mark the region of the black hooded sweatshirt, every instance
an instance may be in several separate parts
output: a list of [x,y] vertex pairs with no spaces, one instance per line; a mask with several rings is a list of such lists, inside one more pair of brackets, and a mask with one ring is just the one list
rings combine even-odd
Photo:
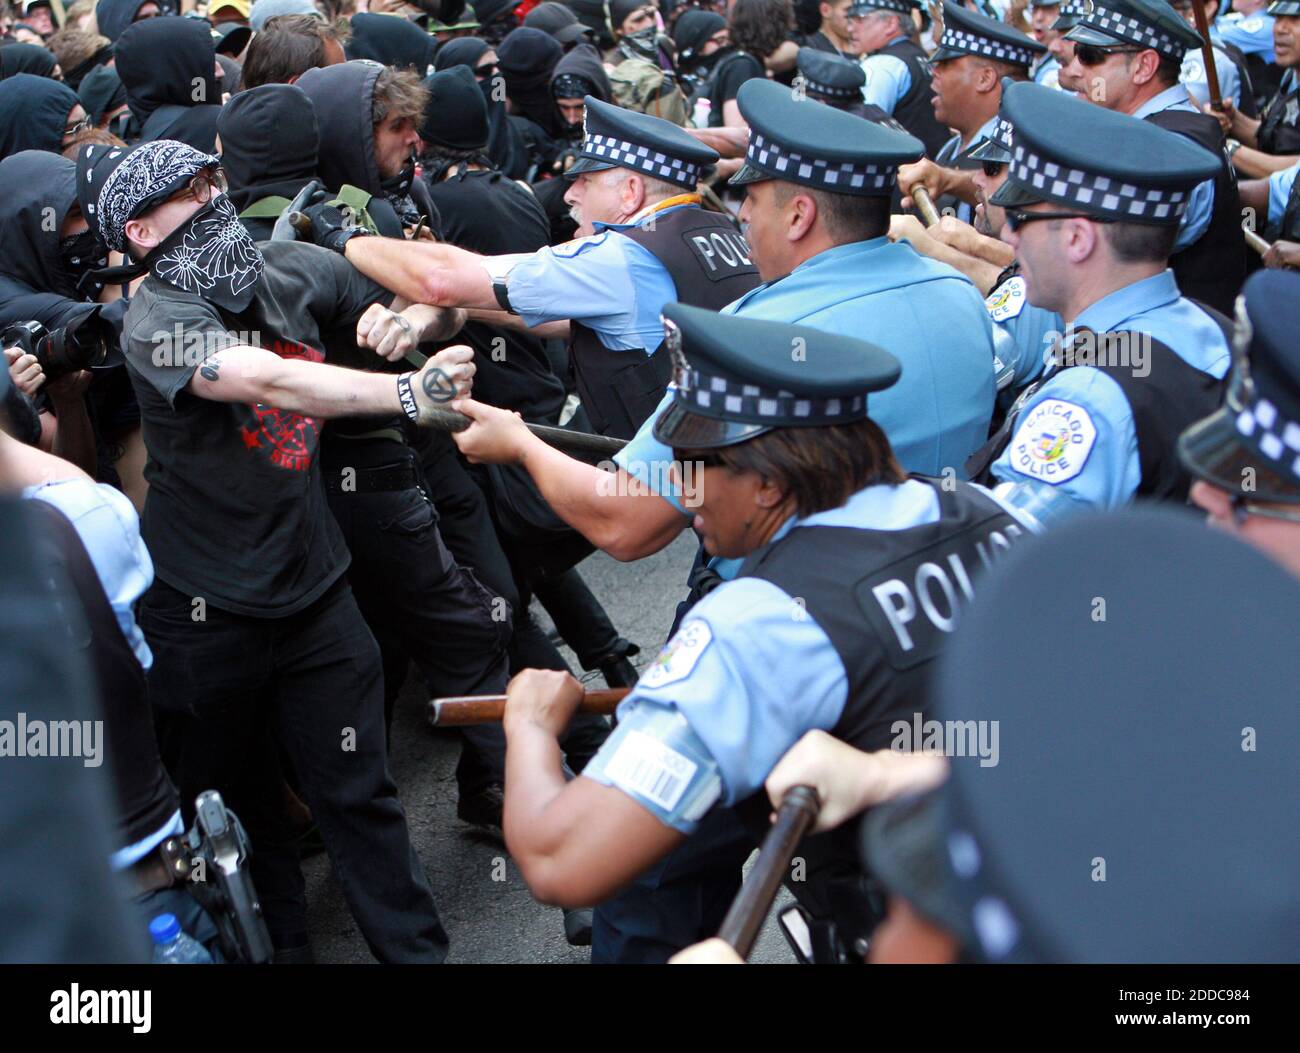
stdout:
[[[372,116],[374,85],[384,66],[371,61],[351,61],[306,71],[297,83],[314,104],[319,124],[320,138],[318,174],[326,188],[336,192],[346,183],[373,195],[367,211],[383,236],[403,237],[403,226],[396,210],[387,198],[376,159]],[[436,237],[441,233],[439,217],[422,181],[413,179],[408,193]]]
[[[580,44],[564,55],[553,71],[551,78],[551,98],[582,98],[589,94],[604,102],[612,102],[612,89],[599,52],[591,44]],[[581,141],[583,130],[581,121],[569,126],[565,121],[556,106],[556,122],[563,136],[567,139]],[[557,80],[562,88],[568,89],[568,85],[561,78],[575,77],[580,79],[585,90],[579,95],[572,95],[569,90],[557,91]]]
[[[521,179],[527,177],[530,165],[529,153],[523,137],[517,126],[509,120],[504,101],[493,97],[493,85],[491,79],[479,84],[487,106],[489,128],[488,155],[499,170],[510,179]],[[435,71],[442,71],[462,64],[473,70],[489,47],[485,41],[472,37],[449,40],[438,51],[435,63]]]
[[[77,95],[65,85],[49,78],[22,73],[0,82],[0,159],[28,149],[59,153],[70,112],[79,102]],[[3,196],[7,196],[11,187],[3,185]]]
[[[305,92],[295,85],[271,83],[239,93],[223,108],[217,124],[222,146],[222,163],[228,179],[230,200],[241,214],[259,201],[274,197],[292,199],[317,173],[320,136],[314,105]],[[270,240],[274,217],[241,217],[256,240]]]
[[54,55],[46,48],[35,45],[19,43],[12,43],[0,47],[0,81],[19,73],[27,73],[37,76],[52,77],[57,63]]
[[128,104],[141,142],[169,139],[177,139],[204,153],[214,153],[217,116],[220,112],[221,90],[215,71],[215,49],[207,22],[177,17],[162,17],[131,24],[120,36],[115,49],[115,68],[127,92]]
[[549,90],[551,75],[563,54],[563,49],[557,40],[541,30],[521,27],[510,32],[498,48],[499,66],[506,83],[506,92],[516,114],[533,121],[551,138],[561,135],[558,117]]
[[423,79],[431,62],[433,38],[413,23],[401,17],[389,14],[357,13],[350,18],[351,36],[345,48],[347,59],[368,59],[400,69],[412,69]]
[[97,24],[100,34],[115,42],[132,22],[139,10],[147,0],[99,0],[95,10]]

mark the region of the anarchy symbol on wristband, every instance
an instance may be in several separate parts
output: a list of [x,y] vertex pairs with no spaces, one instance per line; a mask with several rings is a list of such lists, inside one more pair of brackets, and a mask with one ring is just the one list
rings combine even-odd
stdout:
[[425,395],[436,403],[444,403],[452,401],[456,396],[456,388],[452,379],[441,369],[435,367],[424,374],[422,381],[422,389]]

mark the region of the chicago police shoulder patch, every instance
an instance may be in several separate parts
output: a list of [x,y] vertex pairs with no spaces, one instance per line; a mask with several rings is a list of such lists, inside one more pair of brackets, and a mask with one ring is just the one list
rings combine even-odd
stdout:
[[697,618],[687,620],[660,652],[639,679],[638,686],[656,688],[685,679],[693,670],[699,659],[712,640],[711,630],[707,622]]
[[1026,302],[1026,282],[1022,275],[1014,275],[992,291],[985,301],[986,306],[992,321],[1001,321],[1018,316]]
[[1095,425],[1088,411],[1079,404],[1056,398],[1046,398],[1032,406],[1021,421],[1008,447],[1009,460],[1013,468],[1025,475],[1052,485],[1059,485],[1077,476],[1082,470],[1096,441],[1097,433]]
[[552,254],[558,258],[572,258],[591,248],[604,242],[610,234],[607,230],[601,232],[575,239],[552,247]]

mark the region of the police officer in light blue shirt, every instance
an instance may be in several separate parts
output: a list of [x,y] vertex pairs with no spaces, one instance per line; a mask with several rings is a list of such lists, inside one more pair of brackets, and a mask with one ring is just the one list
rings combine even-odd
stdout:
[[[1266,11],[1270,0],[1236,0],[1235,9],[1222,12],[1216,20],[1211,37],[1236,46],[1246,55],[1258,55],[1267,63],[1273,63],[1275,59],[1273,35],[1273,16]],[[1241,10],[1248,7],[1249,11]]]
[[[1182,137],[1033,84],[1008,88],[1003,111],[1013,126],[1013,156],[1006,183],[989,199],[1006,210],[1006,239],[1016,251],[1031,304],[1059,312],[1067,325],[1052,362],[1016,402],[999,432],[967,463],[973,478],[999,483],[999,494],[1045,523],[1091,508],[1114,507],[1140,496],[1178,501],[1185,500],[1190,480],[1172,455],[1180,428],[1218,406],[1230,358],[1224,322],[1182,297],[1167,263],[1177,225],[1194,186],[1219,164],[1218,158]],[[1092,146],[1106,142],[1104,154]]]
[[[703,470],[697,518],[710,553],[745,560],[741,575],[703,598],[619,708],[619,728],[579,777],[566,785],[550,735],[567,720],[581,693],[576,681],[532,670],[513,681],[506,710],[508,847],[535,893],[560,903],[597,901],[685,845],[716,803],[735,806],[753,836],[761,834],[770,808],[760,790],[771,767],[806,732],[818,727],[866,750],[890,745],[894,718],[924,711],[927,663],[941,650],[980,582],[979,572],[1027,534],[1026,526],[987,493],[969,484],[906,476],[868,409],[905,367],[882,349],[857,339],[671,304],[663,313],[683,356],[673,401],[654,428],[657,439]],[[843,849],[823,838],[807,842],[808,880],[793,890],[818,926],[835,926],[847,947],[877,920],[858,887],[841,884]],[[716,931],[716,915],[680,937],[688,942]],[[810,349],[807,362],[789,355],[800,344]],[[731,860],[735,878],[744,854]]]

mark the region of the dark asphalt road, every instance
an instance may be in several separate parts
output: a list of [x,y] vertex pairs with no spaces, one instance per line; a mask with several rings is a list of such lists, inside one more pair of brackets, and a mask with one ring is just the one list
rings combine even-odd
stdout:
[[[424,691],[412,679],[400,699],[393,731],[392,767],[406,810],[415,845],[424,863],[451,943],[450,963],[587,963],[588,949],[569,947],[564,938],[561,911],[535,903],[502,845],[456,819],[454,770],[459,748],[456,738],[432,731],[424,722]],[[686,534],[658,555],[630,564],[620,564],[598,552],[582,564],[582,573],[623,634],[643,647],[635,662],[640,668],[653,658],[671,622],[673,608],[684,593],[684,581],[694,553],[694,536]],[[305,862],[313,947],[318,961],[330,963],[373,961],[350,915],[324,855]],[[751,960],[783,963],[794,960],[782,937],[770,921]],[[548,626],[544,612],[537,608],[538,617]],[[596,686],[605,685],[596,673]]]

